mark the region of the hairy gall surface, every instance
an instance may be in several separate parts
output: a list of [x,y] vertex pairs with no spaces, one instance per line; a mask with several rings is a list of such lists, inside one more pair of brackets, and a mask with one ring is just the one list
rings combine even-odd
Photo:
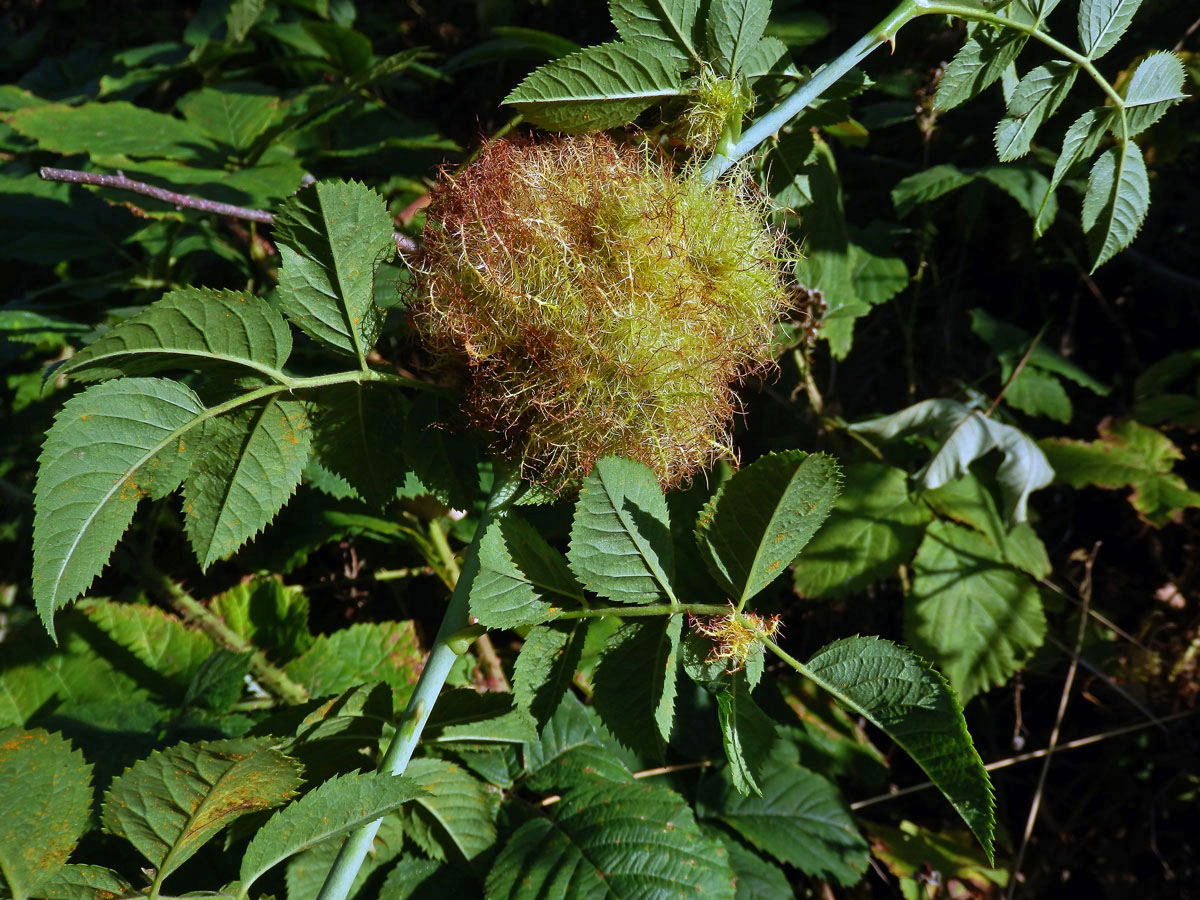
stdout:
[[737,401],[733,389],[740,380],[769,369],[772,329],[787,296],[779,237],[765,226],[762,205],[749,191],[728,183],[706,184],[694,168],[677,173],[640,152],[601,136],[531,143],[495,142],[465,171],[444,179],[433,194],[422,247],[411,264],[416,275],[412,308],[416,327],[439,364],[466,375],[466,410],[474,425],[497,435],[499,449],[522,465],[524,476],[558,490],[587,473],[597,458],[614,453],[650,465],[664,486],[679,483],[730,450],[730,425]]

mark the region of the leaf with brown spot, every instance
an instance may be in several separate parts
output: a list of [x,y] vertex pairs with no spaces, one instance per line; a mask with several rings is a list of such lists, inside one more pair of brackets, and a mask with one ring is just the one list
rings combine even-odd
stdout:
[[292,797],[302,781],[300,764],[274,748],[274,737],[179,744],[135,764],[114,782],[101,810],[104,829],[133,843],[157,871],[159,883],[224,827],[244,814],[278,806]]
[[701,513],[695,537],[713,576],[730,597],[739,605],[762,590],[793,562],[829,514],[840,491],[840,474],[837,464],[830,456],[794,450],[762,457],[723,484]]
[[28,731],[12,727],[0,730],[0,877],[12,896],[27,896],[61,869],[87,826],[92,798],[91,778],[92,769],[62,736],[38,729]]

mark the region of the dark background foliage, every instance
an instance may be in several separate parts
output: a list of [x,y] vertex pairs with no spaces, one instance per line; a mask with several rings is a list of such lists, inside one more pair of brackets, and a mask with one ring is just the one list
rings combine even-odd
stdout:
[[[1200,346],[1200,259],[1194,237],[1200,200],[1200,103],[1189,99],[1140,139],[1151,174],[1152,210],[1134,246],[1091,275],[1072,200],[1046,236],[1034,242],[1027,216],[1010,197],[980,181],[899,219],[889,194],[899,179],[944,162],[967,168],[994,163],[991,129],[1003,110],[998,90],[949,114],[932,111],[932,88],[963,38],[961,28],[931,18],[905,30],[893,55],[877,54],[865,66],[877,83],[852,108],[858,125],[831,132],[850,224],[864,228],[876,222],[887,250],[903,258],[913,279],[907,289],[857,322],[852,350],[839,361],[818,341],[811,364],[826,416],[855,421],[930,397],[1001,391],[996,356],[971,330],[968,310],[978,308],[1027,331],[1113,389],[1107,397],[1069,387],[1074,413],[1068,424],[1019,415],[1013,420],[1036,437],[1095,438],[1098,425],[1135,413],[1139,376],[1154,362]],[[284,96],[352,74],[364,41],[376,57],[425,47],[421,65],[375,85],[293,148],[298,162],[316,177],[360,178],[383,193],[401,231],[419,235],[421,198],[440,164],[453,164],[510,120],[501,100],[523,75],[548,58],[547,48],[512,28],[535,28],[582,46],[610,37],[604,4],[547,0],[369,3],[331,2],[350,32],[310,57],[278,40],[239,54],[203,41],[222,27],[227,3],[18,2],[0,3],[0,82],[68,103],[103,95],[165,112],[201,83],[251,80]],[[246,224],[155,216],[169,209],[152,201],[75,188],[68,205],[23,193],[0,193],[0,249],[5,275],[0,315],[34,309],[57,324],[28,327],[6,319],[0,342],[4,405],[0,415],[0,615],[9,631],[28,623],[33,479],[41,440],[66,392],[40,392],[42,368],[98,329],[122,320],[177,284],[260,288],[268,284],[274,249]],[[969,726],[985,762],[1044,746],[1055,719],[1083,593],[1114,627],[1091,626],[1062,741],[1196,708],[1200,663],[1166,677],[1200,640],[1200,513],[1183,510],[1163,529],[1146,525],[1121,492],[1053,487],[1033,496],[1032,513],[1064,595],[1049,595],[1050,638],[1025,671],[967,707]],[[1195,722],[1152,728],[1065,752],[1053,762],[1024,869],[1027,897],[1196,897],[1200,880],[1200,759]],[[200,576],[167,500],[140,515],[93,594],[140,598],[139,557],[147,552],[198,596],[212,596],[254,571],[278,572],[311,595],[313,632],[329,632],[350,623],[409,617],[436,629],[442,585],[426,558],[347,500],[332,517],[326,496],[304,487],[257,542]],[[785,362],[776,378],[750,390],[738,442],[744,460],[783,446],[856,452],[805,400],[796,370]],[[901,636],[901,584],[892,579],[846,599],[817,603],[779,592],[789,647],[800,658],[847,632]],[[891,4],[776,1],[777,17],[816,38],[792,48],[797,64],[817,65],[860,36]],[[1183,51],[1196,94],[1200,39],[1190,4],[1150,0],[1110,63],[1130,70],[1146,47]],[[1012,852],[1037,786],[1039,764],[1028,762],[995,772],[1003,848]],[[21,178],[40,165],[81,163],[42,151],[7,125],[0,110],[0,178]],[[866,819],[935,825],[950,814],[929,792],[866,808]],[[397,366],[418,368],[422,361],[399,312],[390,318],[380,352]],[[1194,423],[1167,432],[1184,454],[1175,471],[1191,485],[1200,484],[1200,439]],[[845,896],[899,896],[895,880],[879,868]],[[532,514],[549,535],[566,533],[566,514],[547,509]],[[888,780],[900,786],[920,779],[920,773],[897,753]],[[123,53],[159,43],[163,66],[155,71]],[[130,734],[145,746],[191,733],[176,721],[156,735]],[[372,582],[371,571],[415,569],[415,577]],[[391,110],[382,141],[371,106]],[[1051,139],[1034,157],[1052,165],[1056,145]]]

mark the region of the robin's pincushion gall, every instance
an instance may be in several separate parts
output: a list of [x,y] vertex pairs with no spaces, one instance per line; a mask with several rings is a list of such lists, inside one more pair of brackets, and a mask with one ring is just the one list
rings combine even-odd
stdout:
[[435,360],[465,376],[465,411],[473,424],[497,436],[497,446],[531,480],[558,491],[586,474],[599,456],[619,455],[645,462],[665,486],[678,484],[728,451],[737,382],[771,367],[770,340],[787,292],[780,237],[765,225],[765,203],[750,188],[729,180],[709,184],[694,167],[677,172],[645,151],[622,146],[602,135],[527,142],[494,141],[465,171],[444,176],[432,194],[422,246],[413,259],[412,321]]

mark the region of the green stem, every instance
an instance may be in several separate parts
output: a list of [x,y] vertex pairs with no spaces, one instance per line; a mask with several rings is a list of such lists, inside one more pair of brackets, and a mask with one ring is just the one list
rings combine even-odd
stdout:
[[717,152],[708,162],[702,172],[703,178],[713,181],[730,168],[734,163],[788,123],[882,44],[891,42],[901,26],[922,13],[918,0],[906,0],[874,28],[841,55],[816,71],[813,76],[777,106],[754,122],[743,134],[728,154]]
[[553,621],[582,619],[607,616],[634,617],[645,617],[663,615],[672,615],[685,612],[700,616],[727,615],[731,613],[731,607],[726,605],[680,604],[655,604],[644,606],[626,606],[577,610],[560,613],[554,617]]
[[[498,470],[494,488],[463,562],[461,573],[415,689],[408,702],[399,727],[379,766],[379,772],[397,775],[405,771],[450,670],[463,646],[457,636],[468,626],[470,589],[480,569],[479,544],[490,522],[502,516],[515,497],[519,481],[519,470],[510,470],[502,475]],[[318,900],[345,900],[364,861],[382,821],[378,819],[352,832],[345,841],[318,895]]]
[[793,93],[751,125],[734,145],[715,152],[702,171],[702,177],[713,182],[744,156],[786,125],[882,44],[891,43],[900,27],[921,16],[937,14],[948,15],[989,24],[1023,33],[1042,43],[1084,70],[1114,104],[1121,120],[1121,134],[1125,133],[1125,112],[1123,99],[1097,69],[1089,58],[1059,41],[1033,24],[1024,23],[984,10],[976,0],[963,0],[933,3],[928,0],[905,0],[874,28],[838,57],[819,69]]

